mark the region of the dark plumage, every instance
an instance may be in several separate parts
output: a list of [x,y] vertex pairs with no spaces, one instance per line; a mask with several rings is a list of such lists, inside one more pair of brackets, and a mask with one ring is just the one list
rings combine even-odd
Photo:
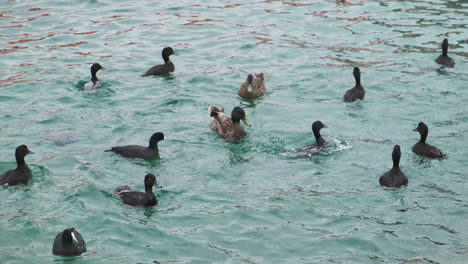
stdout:
[[378,179],[381,186],[398,188],[400,187],[408,184],[408,180],[407,178],[401,170],[399,166],[399,163],[401,155],[400,147],[399,145],[395,145],[392,153],[393,167],[393,168],[388,171]]
[[141,76],[144,77],[154,75],[160,76],[169,74],[170,72],[174,72],[175,68],[173,63],[170,61],[169,56],[174,54],[173,48],[169,47],[165,47],[162,51],[162,57],[164,61],[164,64],[156,65],[151,68],[144,74]]
[[246,117],[245,111],[240,107],[235,107],[232,111],[230,119],[224,112],[225,111],[215,106],[209,106],[209,112],[211,119],[211,123],[210,128],[218,133],[221,137],[226,138],[241,138],[247,136],[246,132],[240,123],[241,119],[247,126],[251,126]]
[[21,145],[16,148],[15,155],[17,166],[15,169],[11,169],[0,175],[0,185],[11,186],[21,184],[27,184],[29,179],[31,175],[31,171],[25,162],[24,157],[29,154],[34,154],[29,150],[26,145]]
[[320,133],[321,128],[327,128],[326,124],[325,126],[321,121],[316,121],[312,124],[312,128],[313,134],[316,140],[316,143],[314,144],[309,145],[305,147],[298,152],[307,153],[315,152],[324,147],[326,142],[323,138]]
[[441,48],[442,46],[442,53],[435,61],[439,64],[449,67],[454,67],[455,65],[455,64],[454,60],[450,57],[449,57],[447,53],[448,51],[448,40],[445,38],[442,43]]
[[365,92],[364,88],[361,84],[360,76],[360,69],[356,66],[353,71],[354,78],[356,83],[354,87],[346,92],[344,96],[344,102],[352,102],[358,99],[364,100]]
[[144,181],[145,188],[145,192],[132,191],[130,187],[126,186],[119,187],[115,191],[116,194],[121,197],[124,203],[129,205],[136,206],[153,206],[158,203],[157,199],[152,189],[153,185],[157,185],[157,181],[155,175],[151,174],[146,174]]
[[102,87],[102,86],[98,80],[97,75],[96,75],[99,70],[103,69],[101,65],[98,63],[94,63],[91,67],[91,80],[84,85],[84,90],[88,90],[86,91],[98,89]]
[[132,145],[113,147],[109,150],[105,150],[107,152],[111,151],[119,154],[127,158],[141,158],[146,160],[150,160],[155,158],[159,158],[158,143],[159,141],[164,140],[164,134],[161,132],[157,132],[152,135],[150,139],[148,147],[137,145]]
[[247,77],[246,81],[242,84],[238,90],[238,95],[244,98],[249,99],[254,99],[262,96],[266,91],[267,90],[265,84],[265,76],[264,72],[259,74],[254,74],[256,75],[249,74]]
[[428,128],[426,124],[422,122],[419,122],[418,127],[413,130],[414,131],[418,131],[420,134],[420,140],[413,146],[412,151],[416,154],[422,156],[424,156],[430,158],[442,158],[446,156],[436,147],[426,143],[426,139],[428,134]]
[[82,253],[86,252],[86,247],[85,242],[82,237],[80,233],[73,228],[69,228],[71,229],[66,229],[58,234],[55,238],[52,251],[54,255],[73,256],[81,255]]

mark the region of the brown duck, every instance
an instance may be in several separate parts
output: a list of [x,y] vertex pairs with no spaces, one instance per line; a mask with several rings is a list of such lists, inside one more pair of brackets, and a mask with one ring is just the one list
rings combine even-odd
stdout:
[[251,126],[246,117],[245,112],[241,107],[235,107],[232,111],[230,119],[224,112],[224,110],[216,106],[210,106],[209,111],[211,119],[211,123],[210,128],[218,133],[221,137],[226,138],[241,138],[247,136],[245,129],[241,126],[240,121],[242,120],[247,126]]
[[259,73],[261,74],[254,74],[256,75],[249,74],[246,80],[240,87],[238,91],[238,95],[246,99],[255,99],[261,97],[266,92],[265,77],[266,77],[264,73]]

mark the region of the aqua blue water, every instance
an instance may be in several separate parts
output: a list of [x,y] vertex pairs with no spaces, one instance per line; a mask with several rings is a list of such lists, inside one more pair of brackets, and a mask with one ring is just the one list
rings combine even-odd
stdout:
[[[47,263],[70,260],[74,263],[468,263],[467,135],[468,107],[467,1],[276,1],[39,1],[0,1],[0,172],[14,168],[14,148],[25,143],[35,154],[25,157],[34,175],[28,185],[0,189],[0,263]],[[228,113],[235,106],[243,106],[252,125],[247,131],[250,136],[239,144],[230,144],[209,129],[208,107],[213,104],[224,107]],[[148,172],[156,174],[163,188],[157,191],[159,205],[150,209],[129,207],[113,194],[114,188],[124,184],[143,191],[143,177]],[[167,139],[159,144],[161,159],[150,162],[126,159],[103,151],[115,145],[147,144],[149,137],[156,131],[163,131]],[[52,244],[56,233],[74,226],[86,240],[88,251],[78,258],[52,256]],[[409,186],[396,190],[383,189],[377,179],[392,166],[391,152],[395,143],[402,147],[401,167],[409,179]],[[428,142],[440,148],[448,157],[442,160],[421,161],[410,149],[420,138],[413,130],[421,120],[430,126]],[[235,93],[248,74],[254,72],[266,72],[269,92],[259,100],[243,100]],[[311,123],[319,119],[329,127],[321,131],[330,148],[321,155],[298,159],[295,152],[313,142]],[[161,48],[172,46],[178,55],[170,57],[177,68],[170,77],[139,77],[151,66],[161,63]],[[366,94],[365,100],[348,104],[341,102],[344,92],[354,86],[352,68],[360,66]],[[89,78],[89,67],[97,61],[106,69],[98,73],[103,89],[89,93],[79,90]],[[450,41],[449,55],[457,62],[455,68],[442,69],[433,61],[441,53],[440,44],[445,37]]]

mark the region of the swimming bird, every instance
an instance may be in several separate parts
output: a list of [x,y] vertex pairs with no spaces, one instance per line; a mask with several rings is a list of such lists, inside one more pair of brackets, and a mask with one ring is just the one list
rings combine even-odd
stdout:
[[379,181],[380,185],[387,187],[393,187],[398,188],[400,187],[408,184],[408,180],[407,178],[401,170],[399,166],[399,163],[401,155],[400,147],[399,145],[395,145],[392,153],[393,167],[393,168],[388,171],[379,178]]
[[159,158],[158,142],[164,139],[164,134],[161,132],[157,132],[152,135],[149,141],[149,145],[148,147],[137,145],[132,145],[112,147],[110,150],[104,150],[107,152],[111,151],[119,154],[127,158],[141,158],[146,160],[150,160],[155,158]]
[[162,51],[162,57],[164,61],[164,64],[156,65],[149,69],[146,73],[141,76],[144,77],[152,75],[158,75],[156,76],[166,75],[175,70],[174,64],[170,61],[169,56],[175,54],[172,48],[170,47],[165,47]]
[[102,86],[98,79],[96,75],[99,70],[103,69],[101,65],[98,63],[94,63],[91,67],[91,80],[84,85],[84,90],[88,91],[97,89],[102,88]]
[[430,158],[442,158],[446,156],[441,152],[441,150],[440,149],[425,142],[429,131],[428,130],[428,126],[423,122],[419,122],[418,127],[413,130],[414,131],[418,131],[420,134],[420,140],[413,146],[412,151],[416,154],[422,156],[424,156]]
[[309,145],[300,150],[299,153],[308,153],[312,152],[317,151],[323,147],[324,147],[326,142],[323,138],[320,133],[321,128],[327,128],[327,126],[322,123],[323,122],[317,120],[312,124],[312,128],[313,134],[316,140],[316,143],[314,144]]
[[62,232],[61,232],[55,237],[52,251],[54,255],[71,256],[76,256],[80,255],[86,251],[86,247],[85,242],[82,237],[80,233],[73,228],[69,228],[71,229],[66,229]]
[[116,189],[115,193],[122,198],[123,202],[126,204],[134,206],[152,206],[157,205],[158,201],[152,189],[155,184],[157,187],[157,181],[155,175],[151,174],[147,174],[144,179],[145,192],[141,192],[132,190],[129,186],[123,186]]
[[365,91],[363,86],[361,84],[361,76],[359,67],[354,67],[353,73],[355,80],[356,83],[354,87],[346,92],[344,96],[344,102],[352,102],[358,99],[359,99],[363,100],[365,95]]
[[448,42],[447,38],[445,38],[442,43],[442,53],[435,61],[439,64],[444,65],[451,68],[455,66],[455,62],[454,61],[451,57],[449,57],[447,53],[448,51]]
[[242,83],[239,89],[238,90],[238,95],[241,97],[248,99],[254,99],[259,97],[263,95],[266,91],[267,90],[265,84],[265,76],[264,72],[259,74],[254,74],[256,75],[248,74],[246,81]]
[[26,145],[21,145],[16,148],[15,155],[17,166],[15,169],[11,169],[0,175],[0,185],[11,186],[21,184],[27,184],[28,181],[31,175],[31,172],[24,159],[27,154],[34,154],[27,147]]
[[221,109],[216,106],[209,106],[209,112],[211,119],[211,123],[210,128],[218,133],[221,137],[226,138],[241,138],[247,136],[246,132],[240,123],[241,119],[244,123],[244,124],[250,127],[251,126],[246,117],[245,111],[240,107],[235,107],[232,111],[230,119],[225,113],[223,109]]

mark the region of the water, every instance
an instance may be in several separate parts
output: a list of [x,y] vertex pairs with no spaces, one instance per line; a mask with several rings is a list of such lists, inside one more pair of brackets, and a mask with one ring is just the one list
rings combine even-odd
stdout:
[[[71,262],[81,263],[466,263],[468,253],[466,160],[468,117],[466,16],[468,5],[466,1],[86,1],[41,1],[2,1],[0,9],[0,134],[0,172],[14,167],[14,148],[25,143],[35,154],[26,158],[34,174],[29,185],[0,189],[0,263],[48,263],[70,259],[51,255],[52,245],[56,233],[74,226],[86,239],[88,252]],[[252,125],[247,139],[239,144],[229,144],[209,130],[208,105],[222,105],[229,113],[234,106],[243,106]],[[142,191],[144,174],[154,172],[163,188],[157,192],[159,205],[151,209],[135,208],[124,205],[112,192],[115,187],[126,184]],[[163,131],[168,139],[160,143],[161,160],[150,162],[126,159],[103,151],[114,145],[146,144],[151,133]],[[408,187],[397,190],[382,189],[377,178],[391,167],[391,152],[395,143],[402,146],[401,166],[409,179]],[[410,150],[419,137],[413,130],[421,120],[430,127],[428,141],[447,153],[448,159],[421,162]],[[269,91],[262,99],[253,101],[240,99],[235,92],[249,72],[266,72]],[[312,142],[311,123],[319,119],[329,127],[321,131],[331,148],[319,156],[297,158],[295,152]],[[179,55],[171,57],[177,71],[167,78],[139,77],[151,66],[161,63],[160,52],[164,46],[172,46]],[[341,102],[343,94],[354,85],[351,69],[360,66],[366,94],[365,101],[348,104]],[[105,69],[97,74],[105,88],[90,94],[79,89],[89,78],[89,66],[98,61]],[[440,69],[433,61],[440,53],[440,42],[446,37],[450,40],[449,54],[457,62],[454,69]]]

